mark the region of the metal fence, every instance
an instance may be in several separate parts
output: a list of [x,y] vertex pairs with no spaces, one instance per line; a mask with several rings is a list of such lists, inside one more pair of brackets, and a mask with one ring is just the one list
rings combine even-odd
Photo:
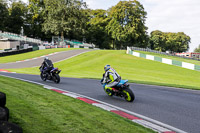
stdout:
[[8,32],[4,32],[0,31],[0,37],[3,38],[7,38],[13,40],[22,41],[34,43],[41,44],[44,43],[39,39],[30,38],[25,36],[22,36],[18,34]]
[[173,56],[187,59],[196,60],[200,61],[200,59],[198,58],[189,57],[176,55],[176,53],[170,53],[162,52],[154,50],[147,48],[131,47],[129,48],[134,51],[134,50],[143,51],[156,53],[164,55]]

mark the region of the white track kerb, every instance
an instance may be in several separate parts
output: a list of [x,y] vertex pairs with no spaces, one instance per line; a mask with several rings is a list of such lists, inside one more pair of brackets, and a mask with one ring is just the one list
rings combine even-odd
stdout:
[[103,109],[107,111],[112,112],[130,120],[133,122],[137,123],[144,126],[144,127],[149,128],[157,132],[162,133],[187,133],[183,131],[174,127],[168,125],[152,119],[136,113],[126,110],[121,108],[95,99],[82,95],[64,90],[50,86],[40,83],[24,79],[17,78],[9,76],[2,75],[0,74],[2,76],[3,76],[20,80],[36,84],[43,86],[45,88],[70,97],[81,100],[89,104],[91,104],[95,106]]

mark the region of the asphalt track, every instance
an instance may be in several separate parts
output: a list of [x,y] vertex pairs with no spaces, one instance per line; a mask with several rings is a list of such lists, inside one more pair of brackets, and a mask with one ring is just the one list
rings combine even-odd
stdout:
[[135,94],[136,98],[134,102],[132,103],[127,102],[123,99],[118,97],[111,97],[107,96],[102,87],[99,80],[87,79],[65,78],[62,77],[60,84],[55,84],[54,82],[48,81],[47,82],[41,81],[40,77],[37,75],[13,74],[14,73],[0,73],[0,74],[15,77],[29,80],[41,83],[65,90],[73,92],[93,98],[110,104],[145,116],[161,122],[190,133],[200,133],[200,91],[195,91],[175,88],[156,86],[137,84],[130,84],[131,88]]
[[[14,62],[10,63],[0,64],[0,69],[4,69],[19,68],[24,68],[31,67],[40,66],[44,59],[45,58],[40,57],[40,58],[33,59],[25,61],[18,62]],[[92,50],[86,49],[79,49],[77,50],[71,50],[67,51],[59,52],[55,54],[49,55],[47,56],[53,61],[51,62],[56,62],[61,60],[69,58],[73,56],[75,56],[79,54],[85,52],[90,51]]]

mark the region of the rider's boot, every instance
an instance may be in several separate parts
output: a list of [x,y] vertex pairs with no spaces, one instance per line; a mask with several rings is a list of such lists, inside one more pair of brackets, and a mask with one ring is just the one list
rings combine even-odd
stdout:
[[115,93],[113,92],[111,87],[105,87],[105,92],[110,96],[111,96]]

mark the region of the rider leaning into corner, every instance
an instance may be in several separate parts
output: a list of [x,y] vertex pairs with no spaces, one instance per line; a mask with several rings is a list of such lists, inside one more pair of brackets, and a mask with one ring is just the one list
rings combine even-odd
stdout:
[[46,66],[46,69],[44,70],[44,74],[49,73],[53,68],[53,64],[51,60],[47,57],[45,57],[43,62],[40,68],[40,69],[44,69]]
[[120,75],[112,68],[111,67],[110,65],[106,65],[104,68],[105,72],[103,75],[102,83],[107,83],[107,84],[104,89],[107,94],[111,96],[113,94],[112,87],[113,87],[119,83],[121,79]]

